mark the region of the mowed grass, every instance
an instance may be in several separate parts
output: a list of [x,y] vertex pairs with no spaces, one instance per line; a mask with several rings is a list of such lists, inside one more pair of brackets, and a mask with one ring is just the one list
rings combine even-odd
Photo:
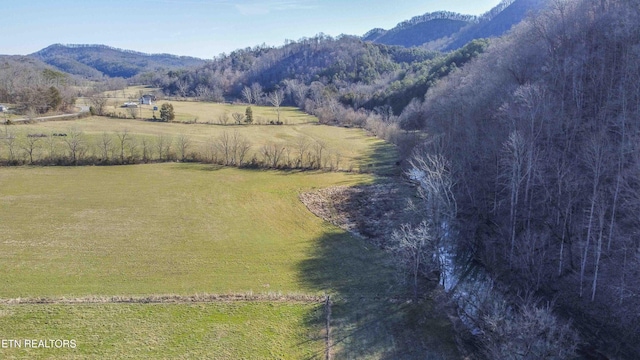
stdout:
[[[22,348],[0,348],[0,358],[57,359],[104,359],[127,358],[177,359],[302,359],[323,353],[323,339],[317,328],[308,324],[320,322],[322,308],[320,304],[302,304],[254,302],[250,303],[222,303],[183,304],[115,304],[0,306],[0,339],[18,339],[23,342]],[[63,339],[76,341],[76,348],[25,348],[24,339]]]
[[321,238],[333,233],[346,243],[335,246],[356,246],[359,252],[364,245],[312,215],[298,199],[298,193],[320,187],[365,183],[373,180],[371,176],[342,173],[252,171],[206,165],[166,163],[162,164],[104,167],[24,167],[0,169],[0,249],[0,298],[108,295],[182,294],[244,292],[321,292],[331,286],[318,287],[300,276],[300,268],[315,252]]

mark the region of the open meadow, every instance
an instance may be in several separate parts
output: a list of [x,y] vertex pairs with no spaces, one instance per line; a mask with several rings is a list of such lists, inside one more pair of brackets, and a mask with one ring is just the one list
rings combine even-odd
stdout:
[[55,296],[178,294],[244,292],[311,292],[331,289],[314,289],[299,278],[299,266],[308,257],[319,238],[336,231],[308,212],[298,198],[298,193],[320,187],[361,183],[372,180],[364,175],[341,173],[286,172],[241,170],[210,165],[166,163],[162,164],[101,167],[77,167],[5,168],[0,170],[1,205],[2,221],[0,228],[3,240],[0,244],[0,273],[12,275],[4,279],[0,298]]
[[[325,126],[312,122],[281,126],[184,124],[94,117],[84,119],[10,126],[17,140],[28,139],[27,134],[82,133],[84,144],[96,147],[107,133],[117,146],[118,134],[126,133],[134,139],[189,136],[191,149],[206,148],[207,140],[228,131],[238,131],[257,149],[273,142],[289,143],[304,136],[323,143],[325,153],[340,153],[342,165],[336,169],[361,168],[367,172],[245,169],[202,163],[165,162],[120,166],[0,166],[0,339],[75,339],[76,349],[0,348],[1,358],[157,358],[278,359],[325,358],[327,349],[335,358],[408,358],[425,356],[425,352],[404,345],[418,343],[444,359],[457,357],[451,327],[429,299],[417,304],[407,300],[407,288],[399,284],[388,254],[313,215],[298,199],[301,193],[338,185],[350,186],[389,181],[380,175],[394,173],[395,148],[358,130]],[[47,136],[61,155],[67,153],[68,138]],[[50,150],[43,146],[35,156],[45,157]],[[7,145],[0,150],[0,158],[7,159]],[[128,145],[127,156],[135,156],[135,147]],[[331,306],[324,303],[325,295],[331,295]],[[115,145],[109,156],[119,156]],[[329,337],[326,330],[327,321],[331,324]],[[176,301],[157,300],[168,297]]]
[[[395,149],[384,141],[368,135],[359,129],[347,129],[321,125],[315,122],[293,125],[212,125],[197,123],[170,123],[100,117],[95,116],[76,120],[42,122],[0,127],[0,132],[15,139],[10,146],[6,140],[0,146],[0,160],[18,159],[23,162],[38,161],[52,157],[70,156],[70,147],[75,145],[78,156],[98,158],[105,160],[117,158],[124,155],[135,162],[169,156],[180,159],[182,151],[186,157],[200,157],[211,161],[223,158],[228,145],[223,145],[222,138],[235,138],[248,145],[244,158],[244,163],[253,161],[272,163],[266,155],[271,156],[275,151],[279,151],[277,166],[291,167],[297,164],[307,167],[316,162],[316,167],[347,171],[392,171],[396,155]],[[120,137],[126,134],[125,147],[121,147]],[[227,105],[209,104],[212,109]],[[75,133],[78,138],[70,139]]]

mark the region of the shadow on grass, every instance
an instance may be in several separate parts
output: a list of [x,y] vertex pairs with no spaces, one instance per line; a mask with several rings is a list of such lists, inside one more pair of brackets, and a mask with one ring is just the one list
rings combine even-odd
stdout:
[[[334,229],[319,239],[311,257],[299,265],[300,281],[308,290],[330,294],[333,302],[331,309],[331,352],[334,358],[417,359],[449,359],[458,358],[453,333],[445,316],[437,313],[432,300],[411,301],[406,287],[398,284],[395,270],[390,261],[388,254],[348,234]],[[311,326],[324,329],[326,318],[326,310],[322,316],[313,315],[308,317]],[[310,357],[319,359],[325,356],[324,352]]]
[[173,168],[177,170],[188,170],[190,171],[197,170],[209,172],[219,171],[225,168],[225,166],[216,164],[210,164],[195,162],[183,162],[179,163],[173,163]]
[[361,172],[367,172],[382,176],[396,176],[401,175],[400,159],[397,148],[389,143],[380,141],[370,145],[367,155],[359,156],[354,159]]

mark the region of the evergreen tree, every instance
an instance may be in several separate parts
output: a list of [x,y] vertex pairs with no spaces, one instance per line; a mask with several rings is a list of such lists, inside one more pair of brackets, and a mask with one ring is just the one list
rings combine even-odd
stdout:
[[246,108],[245,115],[245,119],[244,121],[248,124],[252,124],[253,122],[253,114],[251,106],[249,106]]
[[160,116],[161,120],[165,122],[169,122],[175,119],[175,115],[173,105],[168,103],[164,103],[161,107],[160,112]]

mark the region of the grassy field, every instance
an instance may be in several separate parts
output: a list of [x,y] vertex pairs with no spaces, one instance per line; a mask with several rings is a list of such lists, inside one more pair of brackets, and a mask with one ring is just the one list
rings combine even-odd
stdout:
[[[172,358],[277,359],[324,358],[326,307],[316,301],[271,301],[284,293],[284,298],[332,296],[331,339],[333,358],[382,359],[457,358],[451,327],[433,301],[407,302],[407,288],[399,284],[388,254],[314,216],[298,199],[300,193],[336,185],[353,185],[387,181],[378,174],[395,172],[395,149],[359,130],[324,126],[301,118],[297,121],[281,126],[165,123],[95,117],[72,121],[55,121],[9,127],[19,141],[31,133],[63,133],[72,128],[84,132],[86,144],[95,144],[104,135],[127,131],[133,137],[189,136],[195,150],[222,133],[237,131],[251,141],[254,150],[269,143],[291,144],[301,137],[324,142],[327,152],[340,153],[344,166],[374,171],[367,173],[345,172],[251,170],[192,163],[165,163],[119,166],[48,167],[0,167],[0,339],[76,339],[77,349],[0,349],[0,358]],[[191,296],[195,294],[249,294],[260,300],[166,303],[82,303],[84,298],[119,296]],[[212,112],[228,106],[219,104],[186,104],[196,114],[200,105]],[[81,303],[33,303],[37,299],[75,299]],[[6,158],[8,148],[0,145],[0,158]],[[31,299],[31,303],[14,304],[16,298]],[[59,151],[65,151],[63,140],[56,138]],[[45,156],[43,147],[36,156]]]
[[266,171],[249,171],[211,166],[168,163],[164,164],[113,167],[57,168],[6,168],[0,170],[0,210],[1,216],[0,273],[11,275],[4,277],[0,297],[63,296],[173,293],[274,292],[322,291],[326,289],[313,289],[299,279],[300,262],[308,258],[318,238],[337,231],[310,214],[297,197],[298,193],[320,187],[368,182],[372,178],[342,173],[293,173]]
[[[18,298],[217,293],[259,293],[331,294],[334,299],[332,322],[335,356],[354,358],[406,358],[425,346],[446,358],[455,358],[455,346],[447,321],[428,301],[417,305],[392,299],[406,298],[406,288],[397,284],[387,254],[313,216],[298,200],[298,193],[320,187],[376,182],[373,175],[343,173],[254,171],[205,165],[166,163],[162,164],[102,167],[21,167],[0,169],[0,235],[0,271],[3,275],[0,298]],[[0,349],[2,356],[55,358],[110,357],[150,358],[164,351],[185,357],[228,351],[217,358],[299,358],[323,348],[323,310],[318,304],[249,303],[205,304],[203,313],[221,311],[228,305],[246,314],[247,322],[238,323],[236,317],[220,315],[212,324],[193,312],[193,304],[0,305],[0,335],[5,338],[74,338],[86,347],[72,351]],[[217,335],[221,326],[230,337],[205,342],[197,336],[185,339],[185,333]],[[167,318],[177,323],[175,332],[166,327]],[[80,310],[84,314],[81,321],[71,320]],[[184,341],[187,347],[166,349]],[[262,334],[249,342],[252,331]],[[290,350],[291,343],[302,349]],[[273,312],[265,314],[264,306]]]
[[[169,100],[159,99],[155,105],[142,105],[137,109],[136,116],[140,118],[152,118],[154,114],[159,118],[159,111],[153,111],[154,106],[160,108],[161,104],[168,103],[173,105],[176,115],[175,122],[191,122],[220,124],[220,115],[227,114],[229,118],[229,124],[233,123],[232,113],[245,114],[248,104],[234,104],[203,102],[188,100]],[[134,86],[121,90],[104,92],[109,99],[105,111],[123,115],[131,118],[130,110],[121,106],[127,102],[137,102],[141,94],[152,93],[160,90],[143,86]],[[280,110],[280,120],[286,125],[306,123],[313,123],[318,121],[316,117],[303,113],[296,108],[282,106]],[[275,107],[269,106],[261,106],[251,105],[255,124],[266,124],[270,121],[276,121],[278,117]],[[90,105],[86,99],[79,99],[78,105]]]
[[[304,359],[323,353],[323,343],[321,335],[312,324],[321,322],[322,310],[319,304],[299,304],[252,302],[248,303],[159,304],[46,305],[36,306],[0,306],[0,339],[20,339],[23,347],[0,349],[0,356],[4,359],[18,358],[41,359],[114,359],[118,358],[183,359]],[[25,348],[24,339],[48,339],[75,340],[76,348]]]

